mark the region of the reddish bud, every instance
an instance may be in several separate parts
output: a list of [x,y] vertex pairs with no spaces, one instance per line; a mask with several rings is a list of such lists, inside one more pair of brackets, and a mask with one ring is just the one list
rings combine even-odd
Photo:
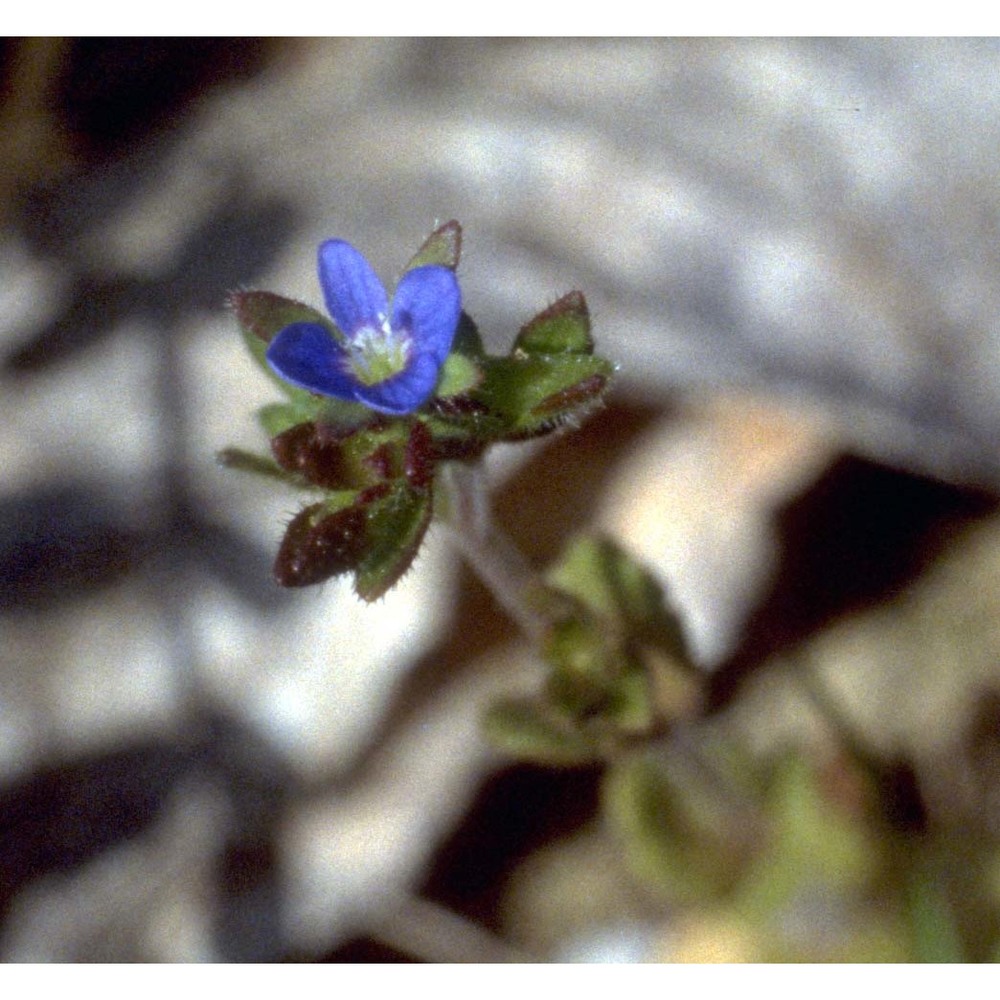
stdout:
[[287,587],[299,587],[317,584],[356,567],[364,553],[366,542],[366,513],[357,506],[348,507],[331,514],[326,514],[324,504],[316,504],[301,511],[290,523],[281,544],[274,566],[274,576],[279,585]]

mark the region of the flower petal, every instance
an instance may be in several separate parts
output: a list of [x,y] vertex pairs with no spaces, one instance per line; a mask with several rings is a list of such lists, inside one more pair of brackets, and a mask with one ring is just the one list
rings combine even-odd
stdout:
[[355,397],[356,381],[344,369],[344,350],[327,329],[317,324],[297,323],[286,327],[274,336],[266,351],[265,357],[270,366],[280,377],[296,386],[316,393],[353,401]]
[[367,386],[359,384],[354,387],[354,398],[372,409],[391,415],[399,415],[412,412],[420,407],[431,395],[439,379],[440,367],[436,359],[428,354],[414,354],[405,370],[382,382]]
[[379,327],[388,313],[388,300],[384,287],[363,255],[350,244],[342,240],[329,240],[320,245],[318,253],[318,271],[327,309],[339,329],[349,337],[359,328],[365,325]]
[[394,295],[391,325],[394,331],[408,333],[411,343],[411,360],[423,356],[432,357],[437,367],[441,366],[450,351],[461,313],[461,295],[456,275],[449,269],[439,265],[426,265],[409,271],[402,277]]

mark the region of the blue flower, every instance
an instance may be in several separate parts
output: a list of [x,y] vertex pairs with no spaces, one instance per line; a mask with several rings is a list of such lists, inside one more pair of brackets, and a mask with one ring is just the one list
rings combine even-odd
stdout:
[[283,380],[315,393],[364,404],[374,410],[394,415],[416,411],[432,394],[439,379],[440,370],[449,353],[461,313],[461,294],[453,271],[441,265],[425,265],[408,270],[400,280],[390,305],[385,289],[364,256],[344,240],[330,240],[319,245],[318,271],[327,309],[337,328],[334,333],[319,323],[299,322],[278,331],[265,351],[268,363]]

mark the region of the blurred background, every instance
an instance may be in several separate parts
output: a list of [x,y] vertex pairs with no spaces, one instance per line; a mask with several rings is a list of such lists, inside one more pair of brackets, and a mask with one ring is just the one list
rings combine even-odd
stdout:
[[[0,48],[0,958],[10,961],[603,960],[905,957],[877,905],[831,907],[828,882],[797,893],[763,946],[757,925],[726,912],[663,898],[629,871],[599,811],[599,774],[510,764],[483,743],[478,720],[493,696],[538,685],[542,672],[515,629],[433,528],[413,571],[377,606],[363,606],[340,581],[302,592],[280,592],[269,567],[298,497],[216,465],[221,447],[266,448],[252,414],[274,391],[245,355],[224,298],[232,288],[260,287],[319,305],[314,247],[334,235],[358,245],[388,283],[438,222],[461,220],[463,301],[494,351],[505,350],[521,324],[569,289],[587,294],[599,351],[620,366],[610,403],[577,432],[490,457],[497,518],[539,567],[577,530],[607,529],[655,570],[683,617],[708,686],[714,725],[764,754],[785,746],[823,767],[838,759],[846,730],[901,769],[912,808],[903,821],[963,844],[993,844],[1000,832],[1000,519],[1000,321],[1000,42],[967,40],[174,40],[6,39]],[[960,896],[970,882],[983,900],[957,920],[974,958],[989,957],[1000,908],[1000,865],[988,849],[949,867],[944,888]],[[834,727],[794,676],[804,661],[838,707]]]

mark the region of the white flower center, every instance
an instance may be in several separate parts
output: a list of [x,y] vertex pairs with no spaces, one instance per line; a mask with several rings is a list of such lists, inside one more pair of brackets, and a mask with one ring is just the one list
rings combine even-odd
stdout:
[[366,325],[355,331],[346,344],[348,362],[351,372],[357,380],[368,386],[380,383],[404,370],[409,359],[411,343],[409,336],[404,332],[393,330],[387,317],[379,316],[379,326]]

